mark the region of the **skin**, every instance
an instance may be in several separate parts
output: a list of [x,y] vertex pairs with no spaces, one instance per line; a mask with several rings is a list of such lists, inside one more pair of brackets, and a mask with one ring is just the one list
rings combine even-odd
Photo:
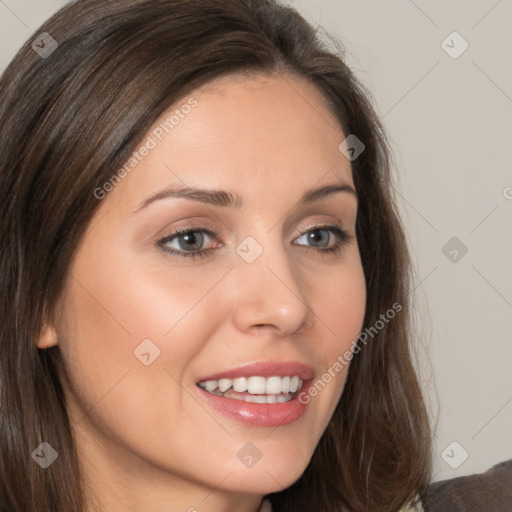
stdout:
[[[300,361],[312,366],[317,379],[349,348],[362,327],[366,299],[364,278],[355,232],[357,197],[341,191],[299,207],[297,203],[307,190],[342,181],[354,188],[349,161],[337,149],[345,136],[320,93],[310,82],[287,75],[231,76],[216,80],[193,93],[198,105],[103,199],[75,254],[60,301],[56,321],[45,329],[38,344],[41,349],[58,343],[63,357],[62,379],[89,496],[88,510],[162,512],[167,511],[256,512],[264,494],[281,490],[298,479],[306,467],[343,391],[347,367],[310,401],[305,414],[296,422],[275,428],[245,425],[213,409],[197,394],[196,383],[203,376],[258,361]],[[162,199],[137,210],[147,198],[171,185],[183,184],[238,193],[246,203],[242,209],[216,206],[181,198]],[[217,232],[215,237],[204,236],[201,248],[212,249],[205,257],[187,258],[166,253],[157,241],[190,224]],[[263,248],[263,253],[250,265],[237,254],[236,247],[249,235]],[[143,339],[150,339],[160,349],[160,356],[146,367],[133,354]],[[329,231],[320,231],[320,243],[300,234],[326,224],[341,226],[352,238],[344,243]],[[235,455],[249,441],[261,452],[261,459],[249,469]],[[190,241],[176,238],[166,245],[183,252],[190,251]],[[321,254],[321,250],[341,243],[339,254]]]

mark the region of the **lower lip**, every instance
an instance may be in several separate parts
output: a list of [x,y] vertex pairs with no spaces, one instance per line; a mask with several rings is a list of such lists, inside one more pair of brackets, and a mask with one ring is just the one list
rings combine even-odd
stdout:
[[[286,425],[298,420],[306,412],[307,404],[301,403],[298,399],[299,394],[293,399],[287,402],[279,403],[266,404],[253,403],[221,396],[215,395],[196,386],[200,395],[215,409],[234,419],[246,424],[263,427],[274,427]],[[301,392],[306,388],[305,383],[302,387]]]

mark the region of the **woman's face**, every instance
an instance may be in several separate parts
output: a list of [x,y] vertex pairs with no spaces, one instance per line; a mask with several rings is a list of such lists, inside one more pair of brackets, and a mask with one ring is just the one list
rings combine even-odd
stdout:
[[[123,493],[169,506],[198,508],[224,496],[261,495],[290,486],[304,471],[342,393],[348,369],[335,364],[351,346],[362,326],[366,300],[364,279],[355,232],[357,201],[349,162],[337,148],[348,134],[344,134],[316,88],[307,82],[288,76],[224,77],[200,89],[168,111],[142,141],[135,166],[110,188],[79,245],[60,302],[60,312],[55,328],[64,363],[64,387],[80,453],[84,454],[98,491],[105,481],[113,490],[124,481]],[[296,395],[317,383],[315,396]],[[161,126],[174,112],[178,110],[166,130]],[[286,390],[302,383],[302,388],[292,394]]]

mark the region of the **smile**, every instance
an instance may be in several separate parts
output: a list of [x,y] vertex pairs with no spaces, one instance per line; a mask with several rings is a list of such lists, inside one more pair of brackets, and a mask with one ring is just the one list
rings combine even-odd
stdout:
[[251,403],[268,404],[288,402],[294,398],[296,393],[303,386],[303,381],[298,375],[282,376],[271,376],[266,378],[262,376],[257,376],[241,377],[232,379],[224,378],[216,380],[199,381],[198,386],[210,393],[214,395],[221,396]]

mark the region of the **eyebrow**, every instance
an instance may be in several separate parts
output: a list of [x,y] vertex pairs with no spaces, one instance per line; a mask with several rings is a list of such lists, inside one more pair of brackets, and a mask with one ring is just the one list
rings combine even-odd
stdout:
[[[242,197],[235,193],[222,190],[212,190],[182,185],[171,186],[164,189],[146,199],[142,203],[133,213],[135,213],[160,200],[180,198],[205,203],[219,207],[228,207],[240,209],[245,208],[245,203]],[[318,188],[309,190],[302,197],[297,204],[299,207],[311,202],[324,198],[336,193],[343,192],[351,194],[357,199],[357,193],[351,186],[344,182],[339,181],[335,183]]]

